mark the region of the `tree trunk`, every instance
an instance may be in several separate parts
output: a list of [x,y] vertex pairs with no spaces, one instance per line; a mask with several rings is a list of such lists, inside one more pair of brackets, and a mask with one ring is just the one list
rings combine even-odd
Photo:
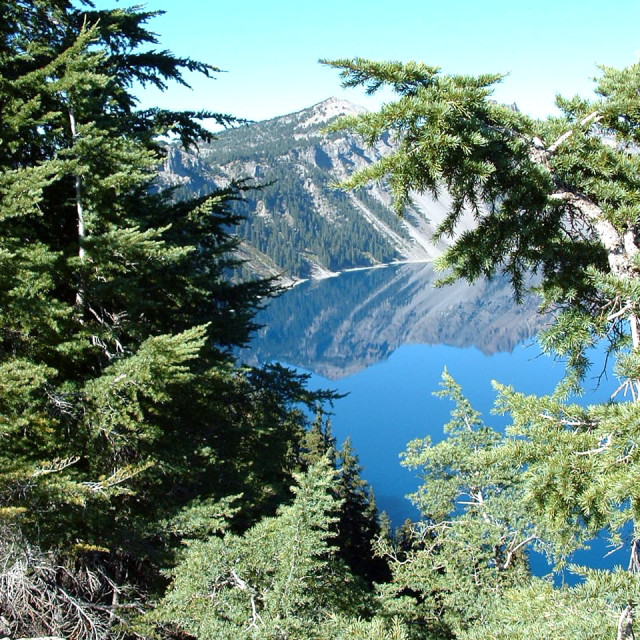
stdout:
[[617,640],[634,640],[635,636],[633,630],[634,609],[632,605],[628,605],[622,612],[619,619],[618,625]]
[[[81,270],[85,260],[85,251],[84,247],[85,235],[85,223],[82,196],[82,178],[78,173],[75,177],[75,196],[77,220],[78,240],[78,255],[81,266]],[[80,280],[76,294],[76,305],[80,308],[84,308],[85,297],[84,284],[83,282],[84,278],[81,272]],[[70,105],[68,113],[71,133],[74,142],[77,138],[77,131],[75,115],[72,107]]]

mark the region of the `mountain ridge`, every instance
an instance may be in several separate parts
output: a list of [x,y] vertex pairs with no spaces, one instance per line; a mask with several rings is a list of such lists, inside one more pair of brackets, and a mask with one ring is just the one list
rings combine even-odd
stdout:
[[400,219],[392,209],[390,189],[380,182],[345,194],[332,186],[394,150],[393,140],[388,135],[372,148],[367,148],[359,138],[349,132],[325,133],[325,127],[337,117],[365,113],[366,109],[347,101],[332,97],[303,110],[221,132],[215,142],[187,152],[175,145],[170,145],[160,176],[161,185],[174,187],[179,197],[204,195],[235,180],[248,180],[259,187],[245,194],[245,201],[238,210],[246,216],[238,228],[239,256],[246,261],[246,271],[263,276],[279,275],[286,282],[322,277],[353,268],[369,267],[392,262],[430,261],[442,252],[446,244],[433,242],[432,236],[448,207],[447,195],[437,200],[418,194]]

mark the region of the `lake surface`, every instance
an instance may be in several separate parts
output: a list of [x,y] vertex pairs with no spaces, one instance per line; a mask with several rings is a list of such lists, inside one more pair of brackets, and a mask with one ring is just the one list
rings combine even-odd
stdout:
[[[461,283],[446,288],[434,288],[435,277],[430,264],[411,264],[345,273],[335,278],[303,283],[275,299],[257,318],[265,327],[259,331],[250,349],[241,353],[242,360],[254,363],[278,361],[310,374],[309,388],[330,388],[348,396],[335,402],[331,425],[339,445],[349,436],[364,468],[363,475],[373,487],[379,509],[387,511],[395,524],[418,514],[405,496],[417,488],[417,477],[400,465],[400,455],[410,440],[430,435],[434,441],[440,441],[452,406],[448,400],[435,397],[445,367],[462,386],[467,397],[489,425],[504,428],[507,418],[490,414],[495,396],[491,383],[492,379],[526,393],[551,393],[564,372],[561,364],[541,355],[533,337],[545,321],[536,313],[537,300],[531,299],[518,308],[513,303],[510,289],[504,281],[484,282],[472,287]],[[609,377],[588,398],[591,403],[607,399],[616,383]]]

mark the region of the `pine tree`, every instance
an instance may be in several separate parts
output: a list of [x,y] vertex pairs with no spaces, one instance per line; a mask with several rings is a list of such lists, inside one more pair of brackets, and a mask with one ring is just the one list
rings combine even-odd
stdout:
[[151,48],[157,41],[145,25],[156,14],[135,9],[94,10],[92,4],[59,0],[1,2],[0,47],[0,403],[0,609],[13,637],[34,634],[94,638],[125,633],[130,615],[145,606],[146,593],[164,586],[158,569],[172,561],[173,549],[185,535],[203,537],[218,529],[221,520],[235,518],[236,526],[248,526],[286,497],[306,419],[298,403],[313,406],[322,395],[306,392],[303,379],[280,367],[236,368],[230,350],[246,342],[253,327],[253,314],[271,290],[270,282],[231,283],[226,276],[235,261],[229,230],[240,220],[230,204],[243,196],[239,184],[190,202],[178,202],[158,189],[154,179],[163,154],[159,137],[173,137],[187,147],[211,136],[198,122],[210,117],[225,125],[234,120],[219,114],[139,110],[131,91],[134,83],[164,88],[188,70],[213,75],[215,67]]
[[410,620],[446,637],[455,637],[485,617],[495,598],[518,586],[529,583],[527,552],[539,532],[532,525],[523,501],[522,468],[512,466],[512,460],[501,455],[502,435],[487,426],[462,393],[460,386],[445,371],[440,394],[455,403],[451,421],[445,425],[446,440],[434,445],[429,437],[409,442],[402,465],[418,470],[421,483],[416,493],[409,496],[422,515],[418,522],[406,524],[393,540],[379,540],[378,551],[390,560],[394,580],[385,589],[388,598],[387,605],[393,610],[397,596],[411,594],[413,602],[406,614]]
[[335,520],[330,530],[334,533],[333,543],[336,547],[338,556],[343,560],[354,574],[362,578],[369,584],[386,580],[389,576],[388,568],[385,560],[375,556],[374,544],[382,531],[378,521],[378,514],[372,489],[361,476],[362,470],[357,456],[351,444],[350,438],[346,439],[339,451],[331,432],[331,423],[320,411],[302,441],[302,459],[303,467],[308,467],[323,459],[328,460],[336,474],[332,490],[334,496],[340,505],[334,514]]
[[347,438],[340,449],[338,457],[338,477],[336,487],[336,493],[342,504],[339,514],[337,542],[339,549],[339,553],[354,573],[363,577],[369,581],[382,581],[388,577],[388,571],[384,559],[374,557],[374,542],[381,533],[373,492],[361,475],[362,471],[358,458],[351,444],[350,438]]
[[243,636],[250,638],[297,638],[301,640],[347,637],[349,627],[370,633],[367,638],[405,638],[400,621],[389,623],[382,619],[364,622],[359,616],[370,617],[367,598],[333,551],[331,525],[341,502],[334,497],[331,487],[335,480],[335,471],[327,458],[311,465],[307,473],[296,476],[295,497],[291,504],[281,508],[275,517],[265,518],[241,536],[226,534],[224,538],[214,537],[205,542],[190,545],[185,557],[175,570],[170,590],[159,606],[149,617],[150,621],[181,630],[201,639],[231,640]]
[[[508,274],[517,299],[529,288],[531,274],[537,276],[544,307],[555,314],[551,327],[541,335],[541,346],[567,361],[567,378],[552,397],[537,398],[498,386],[497,410],[510,414],[513,424],[494,452],[495,459],[522,471],[519,490],[532,533],[543,540],[561,566],[568,553],[601,530],[616,544],[623,544],[629,553],[628,569],[618,588],[610,587],[620,578],[614,573],[590,576],[584,588],[562,593],[536,584],[508,596],[528,605],[533,600],[558,621],[553,627],[565,637],[579,637],[587,626],[597,638],[617,628],[617,638],[633,638],[640,532],[637,486],[640,359],[639,296],[640,156],[637,152],[640,127],[640,64],[621,70],[602,67],[595,100],[557,98],[562,116],[539,121],[491,100],[492,86],[502,78],[494,73],[476,77],[441,74],[438,68],[419,63],[381,63],[357,59],[329,62],[341,70],[345,86],[364,86],[369,93],[389,85],[400,97],[375,113],[345,119],[331,128],[352,128],[371,145],[390,132],[398,141],[397,151],[344,182],[348,189],[382,178],[390,182],[399,214],[414,191],[437,195],[446,189],[453,203],[437,234],[451,239],[451,246],[437,264],[444,272],[443,282]],[[568,392],[579,391],[589,367],[588,349],[604,339],[621,384],[612,390],[618,402],[586,407],[567,403]],[[496,627],[488,616],[469,637],[547,637],[551,630],[538,618],[518,632],[505,631],[517,625],[516,612],[502,600],[495,607]],[[449,468],[433,468],[433,480],[450,485]],[[476,221],[472,229],[457,234],[458,224],[464,214]],[[582,600],[582,621],[568,602],[573,598]],[[605,616],[618,621],[606,627],[599,623]],[[435,452],[456,446],[457,436]]]
[[327,457],[333,466],[336,467],[337,452],[335,439],[332,434],[331,423],[330,418],[325,418],[324,411],[318,411],[310,428],[305,434],[302,443],[301,459],[303,466],[309,466],[317,462],[321,459]]

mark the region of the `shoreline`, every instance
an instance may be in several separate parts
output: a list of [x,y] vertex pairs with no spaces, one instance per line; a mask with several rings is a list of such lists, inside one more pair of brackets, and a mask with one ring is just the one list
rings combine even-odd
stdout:
[[282,284],[284,289],[291,289],[303,283],[313,281],[322,281],[330,278],[334,278],[346,273],[378,269],[407,264],[426,264],[433,263],[434,258],[428,259],[400,260],[384,263],[379,263],[374,265],[358,267],[354,267],[335,272],[326,270],[321,275],[309,277],[309,278],[296,279],[286,284]]

